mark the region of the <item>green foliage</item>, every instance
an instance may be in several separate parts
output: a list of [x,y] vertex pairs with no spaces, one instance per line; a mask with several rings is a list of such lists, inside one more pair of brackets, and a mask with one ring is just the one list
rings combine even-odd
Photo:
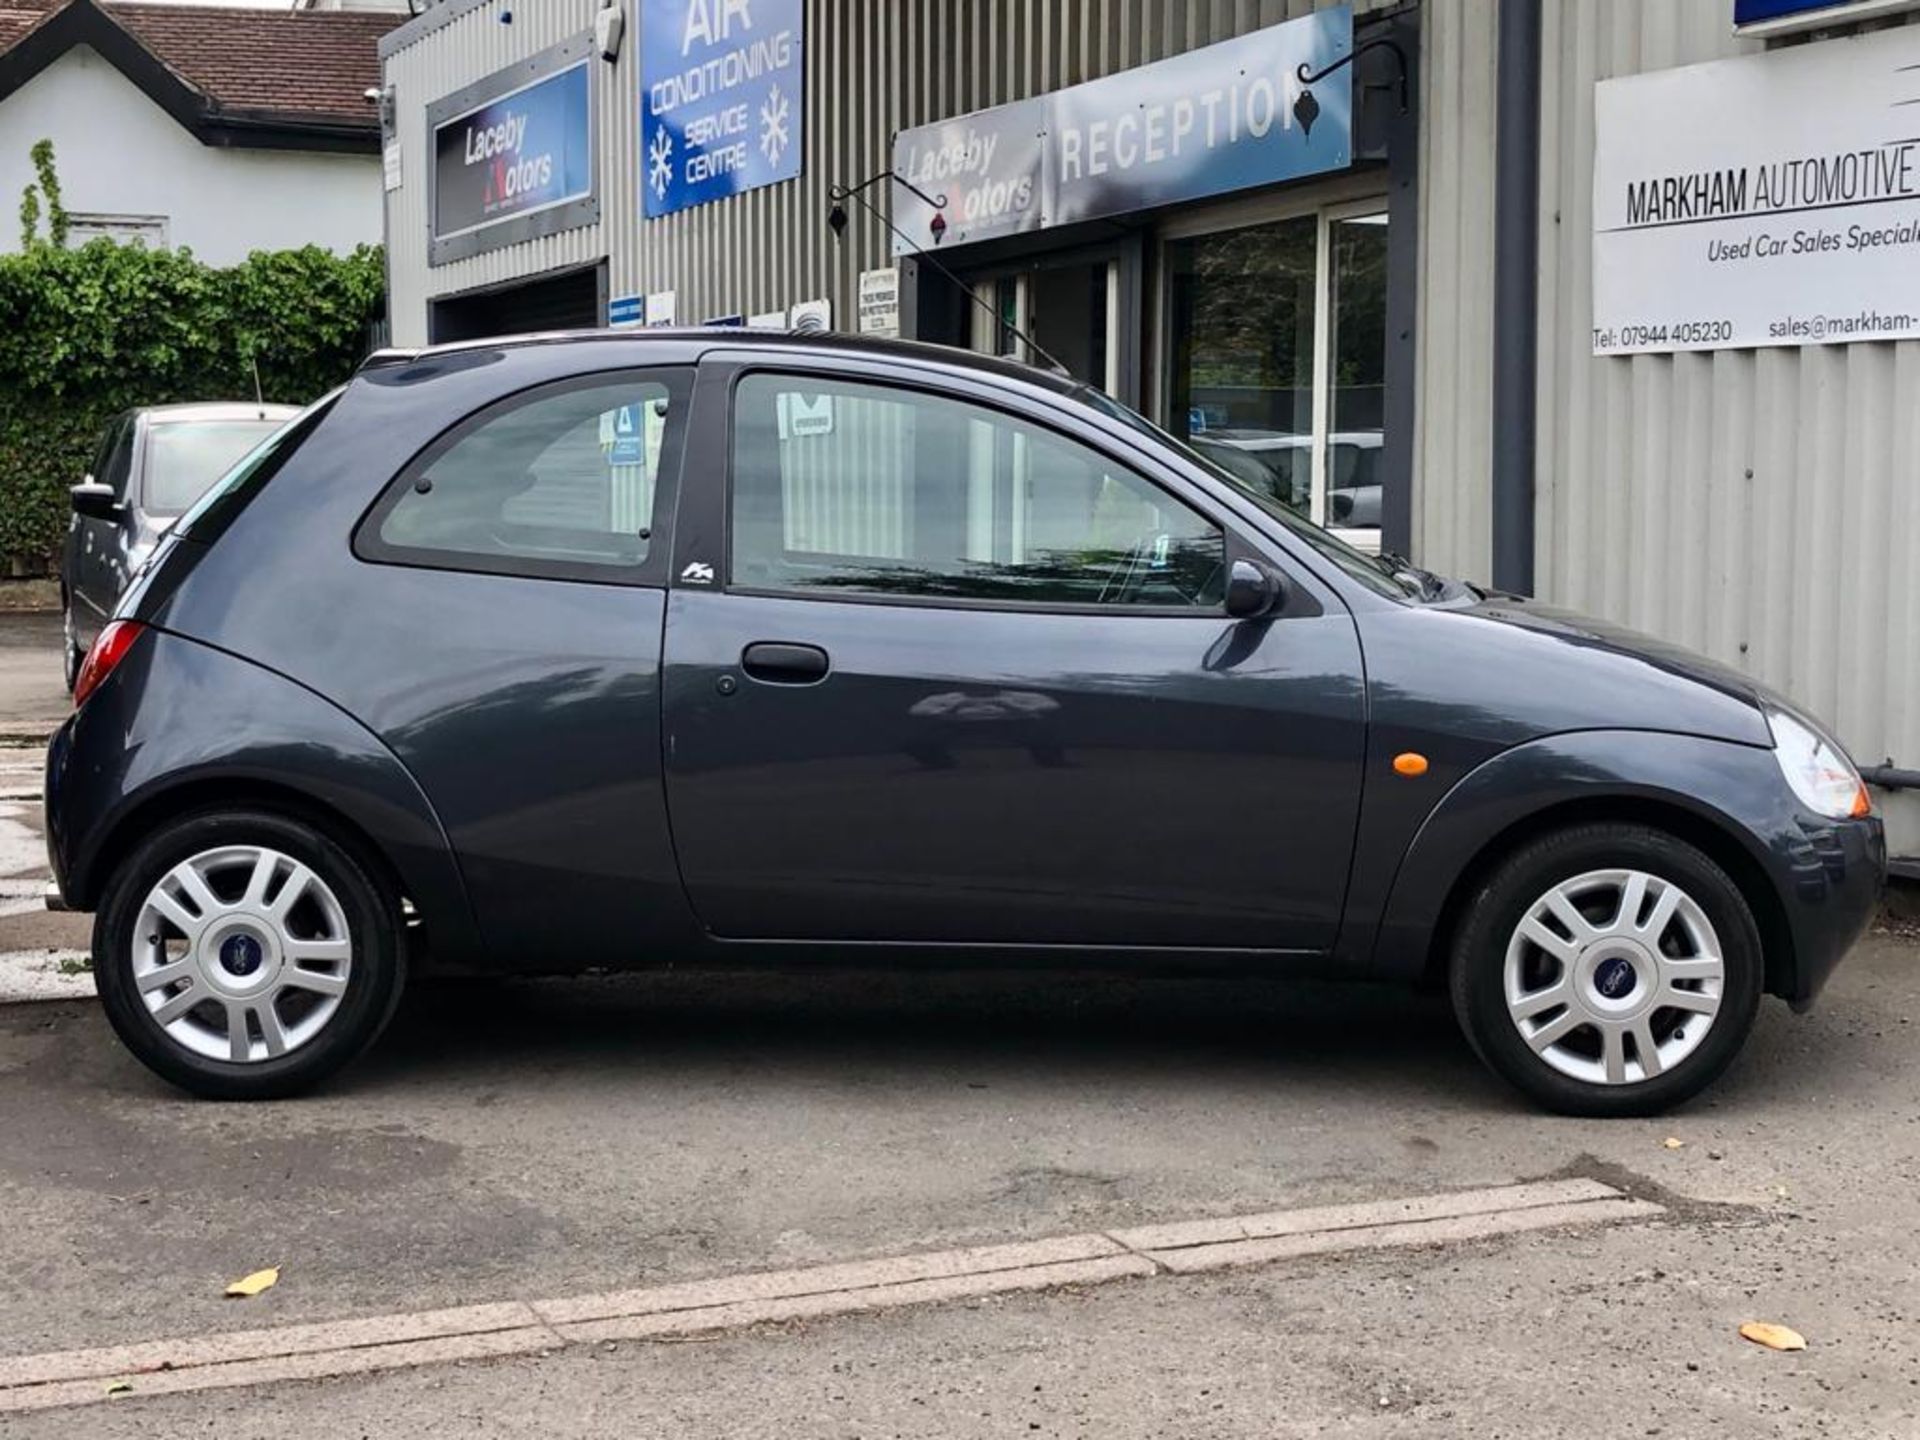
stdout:
[[43,137],[30,148],[30,159],[35,169],[38,183],[28,185],[23,190],[19,213],[21,225],[21,250],[31,250],[42,243],[38,235],[38,224],[44,204],[49,226],[49,243],[56,248],[65,249],[70,229],[70,217],[63,205],[55,161],[53,142]]
[[253,398],[255,357],[265,400],[305,404],[346,378],[364,353],[368,324],[378,315],[385,269],[377,246],[341,258],[314,247],[282,252],[257,252],[231,269],[210,269],[184,251],[160,251],[98,239],[75,251],[41,243],[20,254],[0,257],[0,558],[34,569],[56,557],[67,520],[66,488],[83,477],[106,421],[127,408],[182,401]]
[[31,147],[30,158],[35,168],[40,193],[45,205],[48,221],[50,242],[56,248],[65,249],[70,226],[69,216],[62,203],[60,186],[55,165],[53,141],[44,137]]

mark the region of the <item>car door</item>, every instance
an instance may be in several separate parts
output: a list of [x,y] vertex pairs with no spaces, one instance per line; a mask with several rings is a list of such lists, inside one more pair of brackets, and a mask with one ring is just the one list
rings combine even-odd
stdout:
[[75,512],[71,517],[66,558],[67,583],[76,644],[83,651],[89,648],[114,608],[123,585],[127,527],[131,517],[129,495],[138,426],[136,415],[129,413],[116,418],[105,433],[87,478],[112,487],[119,507],[116,519],[91,518]]
[[1365,717],[1356,629],[1335,595],[1297,574],[1279,614],[1237,623],[1222,608],[1225,565],[1250,547],[1186,482],[1060,430],[1061,415],[952,379],[913,384],[892,372],[720,364],[703,366],[689,473],[709,480],[685,496],[666,631],[666,787],[681,872],[700,921],[719,938],[1325,951],[1341,915],[1357,810]]
[[690,370],[656,367],[589,374],[509,395],[454,426],[400,473],[358,527],[353,550],[364,563],[349,595],[313,593],[312,604],[345,609],[352,623],[315,624],[304,654],[289,664],[377,732],[418,781],[447,831],[490,951],[503,969],[635,964],[692,930],[667,831],[661,780],[659,665],[668,552],[652,538],[670,510]]

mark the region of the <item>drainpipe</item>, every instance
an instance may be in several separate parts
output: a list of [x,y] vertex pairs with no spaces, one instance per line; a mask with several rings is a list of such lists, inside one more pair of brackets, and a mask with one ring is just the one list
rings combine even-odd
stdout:
[[1920,771],[1895,767],[1890,763],[1886,765],[1861,767],[1860,774],[1868,784],[1888,790],[1903,790],[1920,789]]
[[1534,588],[1535,473],[1537,357],[1538,225],[1542,17],[1540,0],[1499,0],[1497,66],[1492,476],[1492,583],[1499,589],[1530,596]]

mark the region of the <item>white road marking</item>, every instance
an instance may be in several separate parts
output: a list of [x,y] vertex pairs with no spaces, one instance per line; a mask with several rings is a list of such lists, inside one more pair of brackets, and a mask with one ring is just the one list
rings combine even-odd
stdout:
[[0,800],[0,876],[16,876],[29,871],[45,872],[47,861],[45,841],[42,836],[24,822],[23,818],[33,807],[22,801]]
[[38,801],[43,794],[45,764],[44,751],[39,749],[14,749],[0,748],[0,800],[17,801]]
[[75,950],[0,952],[0,1004],[94,998],[97,992],[92,973],[68,973],[73,966],[90,959],[88,952]]
[[778,1320],[824,1317],[990,1295],[1271,1262],[1278,1258],[1349,1250],[1458,1243],[1531,1230],[1645,1219],[1665,1211],[1594,1180],[1568,1180],[1378,1202],[1083,1234],[1046,1240],[721,1278],[603,1295],[501,1303],[0,1359],[0,1413],[61,1408],[106,1401],[109,1385],[131,1385],[118,1399],[356,1374],[443,1362],[540,1353],[576,1344],[710,1334]]

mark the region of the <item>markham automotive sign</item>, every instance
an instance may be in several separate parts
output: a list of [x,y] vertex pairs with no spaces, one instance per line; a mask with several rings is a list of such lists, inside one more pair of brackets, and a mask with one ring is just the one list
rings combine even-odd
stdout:
[[930,204],[904,185],[892,186],[896,254],[963,243],[1145,209],[1344,168],[1351,163],[1351,65],[1307,85],[1298,77],[1303,66],[1312,75],[1352,52],[1352,8],[1342,5],[1103,79],[898,134],[894,144],[893,171],[942,205]]
[[1920,336],[1920,28],[1900,28],[1769,52],[1765,54],[1601,82],[1596,88],[1593,266],[1594,352],[1611,354],[1885,340]]
[[436,125],[434,140],[433,234],[436,242],[579,200],[593,191],[591,121],[588,61],[582,62],[489,100],[479,106]]
[[642,185],[644,215],[655,218],[798,176],[801,172],[803,107],[803,0],[643,0],[641,27],[642,71]]

